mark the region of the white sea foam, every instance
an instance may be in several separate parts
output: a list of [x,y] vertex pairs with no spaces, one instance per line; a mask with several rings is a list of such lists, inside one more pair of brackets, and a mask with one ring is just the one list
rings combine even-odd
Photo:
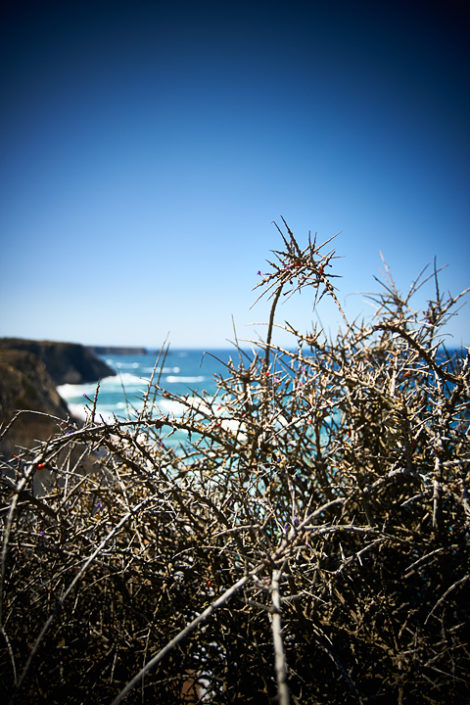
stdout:
[[185,405],[179,402],[172,400],[163,399],[158,402],[158,404],[163,413],[178,417],[183,415],[183,413],[188,409]]
[[[111,392],[121,391],[123,386],[128,392],[146,389],[149,379],[125,372],[118,375],[104,378],[100,384],[100,394]],[[78,384],[65,384],[57,386],[57,391],[65,401],[77,399],[79,397],[85,395],[93,399],[98,385],[94,381],[93,383]]]
[[189,405],[193,408],[201,411],[210,415],[211,411],[211,407],[202,400],[201,398],[193,396],[186,396],[186,399]]
[[235,419],[221,419],[221,427],[233,434],[237,436],[240,441],[246,440],[246,425],[242,423]]
[[115,417],[113,413],[109,412],[110,411],[101,410],[98,408],[95,415],[95,421],[100,420],[102,420],[106,423],[112,423],[115,421]]
[[205,377],[200,375],[198,376],[183,376],[169,375],[165,378],[165,382],[170,384],[177,383],[197,383],[205,381]]
[[207,414],[211,411],[210,407],[206,404],[200,398],[192,396],[183,397],[187,403],[182,403],[176,400],[162,399],[158,400],[158,405],[162,412],[163,413],[169,413],[176,416],[180,416],[184,413],[192,409],[195,409]]
[[[72,417],[79,419],[83,421],[87,421],[90,417],[91,412],[89,408],[81,404],[71,403],[67,406]],[[107,423],[114,423],[114,416],[111,412],[97,406],[95,413],[95,422],[100,422],[101,420]]]
[[[199,352],[196,357],[191,351],[177,351],[171,358],[158,360],[155,368],[152,358],[129,357],[119,358],[109,355],[105,358],[118,374],[101,379],[97,398],[96,413],[102,414],[104,419],[111,421],[115,416],[121,420],[127,418],[133,419],[142,409],[151,376],[155,372],[154,382],[158,379],[160,386],[180,392],[187,388],[201,389],[206,385],[210,390],[214,386],[210,374],[200,369]],[[163,398],[158,393],[155,400],[155,406],[151,408],[154,397],[152,391],[146,409],[153,414],[171,415],[177,418],[191,409],[204,415],[215,414],[223,418],[229,415],[224,411],[217,404],[210,408],[211,402],[198,397],[185,396],[186,403]],[[86,420],[97,390],[97,382],[77,385],[71,384],[59,385],[58,392],[68,404],[72,414]]]
[[68,384],[58,385],[57,390],[61,397],[66,400],[70,398],[76,397],[85,394],[90,395],[94,395],[96,388],[96,384],[86,384],[78,385]]
[[82,420],[86,420],[87,416],[87,410],[85,406],[81,404],[74,404],[70,403],[68,406],[69,411],[72,417]]
[[[156,374],[168,374],[173,373],[178,374],[180,371],[180,367],[176,366],[172,367],[168,367],[164,366],[163,368],[159,368],[157,367],[155,371]],[[154,367],[145,367],[141,370],[146,373],[153,373],[154,369]]]

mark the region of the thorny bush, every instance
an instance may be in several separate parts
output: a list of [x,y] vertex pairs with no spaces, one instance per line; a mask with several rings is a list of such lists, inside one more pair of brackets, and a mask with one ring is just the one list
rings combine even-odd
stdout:
[[[440,292],[437,271],[419,277],[403,297],[386,269],[372,322],[347,322],[336,294],[331,241],[318,245],[315,238],[302,250],[284,221],[283,243],[256,287],[272,301],[265,340],[249,354],[237,343],[215,395],[177,398],[186,409],[181,417],[162,416],[156,403],[161,395],[172,396],[158,385],[165,349],[160,353],[142,412],[129,422],[102,423],[95,420],[95,403],[83,428],[70,423],[46,443],[3,461],[2,492],[1,617],[0,686],[11,703],[88,704],[207,702],[220,704],[295,703],[322,705],[338,703],[428,704],[469,702],[469,604],[469,351],[449,352],[441,332],[460,299]],[[345,321],[333,342],[318,327],[303,333],[286,323],[294,345],[284,349],[272,343],[278,303],[299,290],[311,292],[314,306],[333,298]],[[413,296],[424,285],[433,289],[425,311],[413,310]],[[187,442],[177,452],[164,440],[174,430],[186,430]],[[39,468],[48,473],[42,492],[37,492]]]

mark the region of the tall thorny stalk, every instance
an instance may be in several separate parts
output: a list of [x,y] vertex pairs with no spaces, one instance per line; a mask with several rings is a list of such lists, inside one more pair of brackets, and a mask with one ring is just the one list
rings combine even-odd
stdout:
[[[469,693],[469,494],[469,352],[454,354],[445,349],[441,331],[461,299],[440,292],[437,266],[428,278],[423,271],[403,297],[386,267],[380,293],[370,296],[377,310],[372,321],[348,322],[336,295],[332,238],[321,244],[311,237],[303,250],[284,221],[283,242],[255,289],[272,301],[265,339],[249,354],[237,340],[214,398],[201,393],[180,399],[161,388],[158,371],[167,351],[163,349],[137,419],[128,422],[96,423],[96,397],[87,424],[79,429],[70,427],[34,451],[4,461],[3,500],[1,679],[10,702],[110,703],[145,702],[282,703],[418,703],[463,702]],[[273,343],[277,309],[282,300],[298,292],[312,292],[315,307],[326,297],[335,301],[345,326],[331,342],[319,327],[302,332],[287,323],[279,327],[292,333],[293,346],[281,347]],[[30,481],[39,464],[52,470],[47,495],[35,498]],[[162,416],[157,405],[161,395],[177,401],[185,408],[181,417]],[[423,312],[412,309],[415,293],[430,283],[435,290]],[[166,433],[185,430],[188,440],[177,452],[166,443]],[[84,455],[95,465],[93,471],[81,469]]]

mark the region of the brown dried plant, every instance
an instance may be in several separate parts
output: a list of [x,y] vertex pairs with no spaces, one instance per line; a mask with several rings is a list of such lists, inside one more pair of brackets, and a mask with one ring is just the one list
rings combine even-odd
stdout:
[[[272,300],[265,341],[248,353],[237,340],[215,396],[174,397],[160,387],[158,373],[167,350],[161,352],[141,413],[129,422],[102,423],[96,419],[96,398],[84,427],[67,426],[35,450],[3,461],[2,508],[0,687],[9,703],[227,703],[334,704],[338,703],[427,704],[468,702],[470,693],[469,628],[469,351],[447,351],[441,331],[462,297],[441,294],[436,266],[430,276],[421,275],[403,296],[386,269],[379,293],[371,297],[376,309],[373,320],[348,322],[336,295],[331,240],[319,245],[313,238],[303,250],[284,221],[282,244],[256,288]],[[312,292],[314,307],[331,298],[343,317],[343,328],[332,342],[320,327],[303,332],[286,323],[279,326],[292,334],[292,347],[274,345],[277,308],[282,296]],[[162,416],[157,403],[161,395],[175,399],[186,409],[181,417]],[[425,310],[413,310],[414,295],[425,285],[434,290]],[[184,430],[188,439],[178,451],[166,442],[169,431]],[[43,494],[33,490],[39,467],[50,472]]]

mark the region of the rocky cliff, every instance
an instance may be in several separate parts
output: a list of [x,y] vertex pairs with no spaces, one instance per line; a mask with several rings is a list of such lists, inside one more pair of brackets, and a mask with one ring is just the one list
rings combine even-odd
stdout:
[[61,419],[66,419],[69,415],[67,406],[56,390],[57,385],[65,383],[78,383],[95,381],[106,376],[114,375],[115,372],[80,344],[56,343],[49,341],[34,341],[21,339],[3,338],[0,342],[0,422],[4,425],[10,421],[18,410],[30,410],[58,417],[59,421],[37,414],[21,414],[0,444],[0,452],[9,453],[18,445],[30,447],[40,440],[45,440],[54,433]]
[[97,381],[104,377],[116,374],[111,368],[98,358],[87,348],[79,344],[47,341],[39,341],[11,338],[2,338],[0,342],[0,350],[4,349],[20,351],[26,351],[33,354],[43,362],[48,373],[56,385],[68,383],[75,384]]

